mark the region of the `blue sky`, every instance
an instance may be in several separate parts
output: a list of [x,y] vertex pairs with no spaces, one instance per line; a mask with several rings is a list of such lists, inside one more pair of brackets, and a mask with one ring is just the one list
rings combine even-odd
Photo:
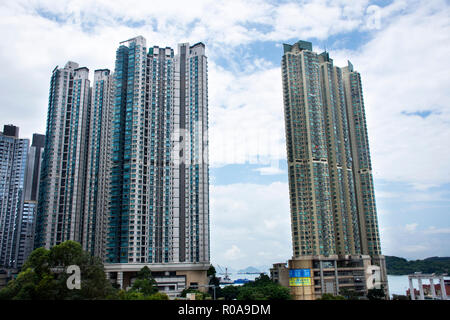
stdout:
[[11,123],[20,126],[21,136],[30,137],[35,132],[44,133],[46,117],[50,73],[56,65],[63,66],[69,59],[91,69],[114,68],[115,51],[120,41],[139,35],[146,37],[148,46],[153,45],[177,47],[177,42],[206,43],[209,65],[211,244],[212,263],[236,268],[265,265],[288,260],[292,254],[291,243],[280,63],[283,43],[293,43],[301,39],[311,41],[316,52],[327,50],[337,66],[345,66],[349,59],[362,77],[383,253],[414,259],[432,256],[450,256],[450,151],[448,147],[450,135],[450,6],[448,1],[343,1],[310,0],[300,1],[190,1],[187,7],[185,1],[158,2],[158,7],[147,1],[23,1],[0,3],[0,65],[0,124]]

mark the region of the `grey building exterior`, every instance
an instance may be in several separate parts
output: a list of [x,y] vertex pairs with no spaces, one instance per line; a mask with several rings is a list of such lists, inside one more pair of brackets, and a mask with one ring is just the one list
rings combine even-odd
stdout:
[[18,243],[17,260],[17,266],[21,267],[34,248],[35,224],[37,209],[37,200],[39,189],[40,171],[45,140],[45,135],[39,134],[33,134],[32,143],[29,150],[27,163],[25,185],[25,190],[22,215],[20,223],[20,227]]
[[89,70],[84,67],[80,68],[76,62],[68,62],[64,68],[55,68],[52,73],[50,86],[45,145],[43,154],[37,210],[35,247],[49,248],[67,240],[73,240],[81,243],[83,235],[82,228],[84,221],[83,211],[86,168],[86,131],[90,92]]
[[[313,299],[322,293],[339,293],[338,271],[341,266],[356,265],[364,271],[356,270],[356,279],[370,269],[379,276],[378,285],[382,284],[387,291],[387,279],[384,258],[381,253],[368,139],[360,74],[354,70],[351,64],[344,68],[335,67],[327,52],[317,54],[312,49],[312,43],[305,41],[299,41],[293,45],[285,44],[282,62],[282,73],[290,199],[293,252],[293,260],[288,261],[290,268],[308,269],[308,279],[292,275],[291,288],[295,297],[303,299]],[[330,266],[336,274],[335,281],[328,286],[324,283],[323,274],[314,271],[314,265],[323,265]],[[358,291],[367,290],[371,285],[366,286],[366,280],[354,284]],[[319,277],[321,285],[315,286],[314,274]],[[291,274],[306,274],[299,271]],[[374,270],[372,266],[378,267],[379,271]]]
[[37,210],[35,246],[49,248],[67,240],[78,241],[86,251],[103,259],[106,239],[106,212],[108,208],[109,168],[111,153],[111,135],[113,87],[113,77],[108,69],[99,69],[94,71],[94,79],[91,87],[88,68],[80,67],[77,63],[69,61],[63,69],[57,67],[53,70],[50,85],[47,131],[42,162]]
[[[146,40],[140,36],[121,43],[117,51],[114,75],[107,69],[95,70],[91,88],[88,68],[79,68],[78,63],[68,62],[64,68],[55,67],[51,77],[46,137],[41,171],[36,224],[35,247],[51,247],[67,240],[74,240],[81,243],[82,247],[107,263],[108,276],[122,286],[132,282],[134,272],[147,265],[160,275],[160,283],[167,283],[162,289],[173,295],[186,287],[207,284],[206,272],[209,267],[209,194],[207,84],[207,61],[204,44],[180,44],[176,56],[172,48],[146,47]],[[170,279],[177,279],[173,284]]]
[[45,135],[39,134],[33,134],[32,141],[28,156],[25,194],[25,200],[37,201],[39,189],[40,175],[40,168],[42,161],[43,152],[45,143]]
[[55,67],[51,77],[46,137],[41,172],[37,212],[35,246],[49,248],[67,240],[79,241],[84,249],[99,257],[105,262],[108,277],[122,286],[130,285],[136,272],[146,265],[159,275],[159,283],[165,284],[161,289],[174,296],[188,286],[200,286],[207,283],[206,273],[210,264],[209,227],[209,192],[207,62],[204,44],[180,44],[176,56],[172,48],[146,47],[146,40],[140,36],[121,43],[117,50],[114,74],[106,69],[95,70],[91,88],[88,77],[89,70],[69,61],[64,68]]
[[21,232],[21,224],[23,212],[23,204],[25,193],[25,183],[27,162],[29,145],[29,139],[20,139],[18,136],[19,128],[12,125],[5,125],[2,133],[0,133],[0,266],[7,268],[18,268],[18,262],[19,244]]
[[180,43],[178,55],[174,55],[173,49],[155,46],[147,49],[145,39],[140,36],[123,42],[117,51],[115,78],[116,84],[112,141],[111,184],[110,188],[111,204],[109,217],[106,261],[113,263],[169,263],[174,262],[209,263],[208,145],[207,90],[207,62],[204,45],[200,43],[193,46]]
[[121,43],[116,53],[114,105],[113,109],[111,174],[109,214],[107,218],[106,267],[111,278],[123,287],[130,285],[136,272],[145,265],[158,275],[158,283],[165,283],[161,289],[172,295],[176,295],[189,286],[199,286],[207,284],[206,272],[210,264],[209,227],[208,127],[207,62],[204,44],[198,43],[191,46],[187,43],[179,44],[177,55],[172,48],[147,47],[145,38],[139,36]]
[[105,260],[107,214],[109,207],[110,164],[112,151],[111,139],[112,111],[114,87],[114,78],[109,69],[99,69],[94,71],[94,77],[87,121],[86,144],[87,153],[86,164],[86,180],[84,194],[85,203],[84,204],[83,218],[82,241],[83,249]]

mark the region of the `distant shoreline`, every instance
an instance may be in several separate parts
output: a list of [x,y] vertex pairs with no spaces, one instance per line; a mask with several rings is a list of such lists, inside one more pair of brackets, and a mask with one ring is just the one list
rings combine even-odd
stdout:
[[421,260],[413,260],[409,261],[403,258],[394,256],[385,256],[387,273],[389,275],[407,275],[412,274],[416,272],[421,272],[427,274],[435,273],[438,274],[450,274],[450,257],[432,257]]

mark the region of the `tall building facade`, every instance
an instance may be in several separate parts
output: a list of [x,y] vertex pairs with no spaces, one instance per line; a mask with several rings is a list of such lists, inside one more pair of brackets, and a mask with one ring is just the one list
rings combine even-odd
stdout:
[[111,138],[110,133],[112,116],[111,111],[113,95],[113,77],[108,69],[95,69],[92,87],[89,78],[89,68],[79,67],[78,63],[68,61],[64,68],[54,68],[50,82],[49,103],[45,144],[45,151],[42,157],[42,162],[35,233],[35,247],[44,247],[49,248],[67,240],[79,241],[85,251],[104,259],[106,212],[108,208],[109,168],[111,153]]
[[354,168],[354,175],[356,191],[356,197],[359,215],[359,219],[361,234],[361,251],[372,256],[376,256],[381,255],[380,241],[375,200],[373,178],[365,114],[361,81],[361,77],[359,73],[353,70],[353,65],[349,62],[347,67],[343,68],[342,70],[348,113],[352,115],[349,119],[349,128],[352,133],[350,140],[352,148],[352,156]]
[[207,125],[207,82],[206,73],[207,63],[204,44],[198,44],[191,47],[187,44],[179,44],[179,54],[175,56],[172,48],[151,47],[147,50],[144,37],[137,37],[122,44],[117,51],[116,70],[116,85],[112,141],[113,153],[111,183],[111,203],[107,261],[120,263],[135,262],[164,263],[173,262],[209,262],[209,231]]
[[204,44],[179,44],[177,55],[172,48],[147,47],[144,37],[140,36],[121,43],[117,50],[114,75],[107,69],[95,70],[91,88],[89,78],[89,70],[69,61],[64,68],[54,68],[51,79],[45,148],[42,164],[36,225],[35,247],[51,247],[66,240],[80,241],[82,248],[103,259],[109,277],[123,287],[130,285],[136,272],[146,264],[150,267],[160,287],[173,296],[188,286],[205,285],[210,253],[209,238],[208,100],[207,91],[207,61]]
[[[292,267],[304,265],[311,277],[291,277],[294,279],[309,278],[309,280],[292,280],[294,296],[313,299],[318,293],[339,292],[338,270],[340,265],[347,265],[350,260],[366,269],[372,265],[379,266],[383,284],[387,287],[385,272],[384,259],[381,253],[368,141],[360,74],[353,70],[352,64],[345,68],[335,67],[327,52],[320,54],[313,52],[311,42],[300,41],[292,45],[285,44],[282,62],[282,73],[290,199],[293,254]],[[332,285],[327,287],[323,280],[323,273],[319,272],[318,289],[314,288],[313,273],[315,260],[323,272],[323,263],[336,269],[336,280]],[[307,293],[304,287],[309,287]]]
[[89,69],[81,67],[75,62],[68,62],[64,68],[55,68],[52,73],[50,85],[45,145],[42,163],[38,201],[36,225],[35,247],[42,247],[49,248],[67,240],[72,240],[83,243],[83,215],[86,166],[87,120],[90,101],[90,92]]
[[105,256],[106,238],[106,219],[108,211],[111,154],[112,150],[111,143],[112,108],[113,102],[114,85],[113,76],[109,69],[99,69],[94,71],[94,76],[93,85],[91,91],[91,99],[88,111],[86,130],[86,178],[84,194],[83,224],[82,227],[82,243],[83,249],[99,257],[104,260]]
[[[121,43],[116,53],[114,102],[111,141],[112,151],[110,185],[110,204],[107,227],[106,262],[111,263],[110,270],[118,270],[118,283],[128,283],[121,270],[140,267],[142,263],[153,264],[154,270],[171,268],[178,276],[187,277],[186,284],[199,282],[188,279],[201,278],[202,283],[206,281],[205,273],[209,265],[209,197],[208,154],[207,61],[204,44],[180,44],[176,56],[172,48],[147,47],[145,39],[140,36]],[[177,283],[166,286],[183,290]],[[190,275],[180,270],[190,270]],[[166,281],[160,277],[158,283]],[[128,266],[121,269],[122,263]]]
[[0,133],[0,266],[7,268],[18,268],[18,256],[20,236],[20,229],[23,211],[23,204],[25,193],[25,184],[27,163],[29,144],[29,139],[19,139],[19,128],[12,125],[5,125],[2,133]]
[[21,267],[34,248],[34,232],[37,209],[37,199],[39,191],[40,171],[45,140],[45,135],[39,134],[33,134],[31,147],[29,149],[26,172],[25,189],[22,216],[20,223],[17,258],[17,266]]

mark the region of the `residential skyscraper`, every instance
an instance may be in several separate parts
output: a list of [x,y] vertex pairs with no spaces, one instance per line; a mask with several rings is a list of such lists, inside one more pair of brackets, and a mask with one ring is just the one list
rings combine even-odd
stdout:
[[42,161],[43,152],[45,143],[45,135],[39,134],[33,134],[31,148],[30,146],[27,165],[27,170],[25,196],[25,200],[37,201],[39,188],[40,174],[40,168]]
[[368,137],[361,81],[361,77],[358,72],[353,70],[353,65],[349,62],[347,67],[343,68],[342,70],[348,113],[352,115],[349,119],[349,128],[352,133],[350,137],[354,170],[354,175],[361,236],[361,252],[373,256],[381,255],[380,241],[375,200],[373,179]]
[[86,131],[86,175],[83,217],[82,243],[84,250],[88,251],[104,260],[105,259],[106,237],[106,227],[109,204],[110,164],[112,151],[111,138],[112,113],[114,86],[113,76],[109,69],[99,69],[94,71],[94,78],[87,120]]
[[114,106],[112,128],[112,145],[110,203],[107,228],[106,262],[111,263],[105,267],[112,272],[117,271],[117,282],[124,286],[130,283],[132,277],[122,271],[135,271],[147,263],[154,272],[173,270],[171,276],[187,278],[181,282],[160,277],[157,283],[178,292],[186,285],[195,285],[206,282],[206,271],[209,266],[209,205],[208,140],[207,75],[207,61],[204,44],[198,43],[192,46],[186,43],[179,44],[177,56],[171,48],[146,47],[146,42],[142,35],[121,43],[116,53]]
[[[282,73],[290,199],[293,254],[293,258],[290,262],[291,269],[296,270],[296,265],[308,271],[293,272],[292,289],[294,296],[307,299],[314,298],[319,293],[339,293],[338,269],[343,265],[361,265],[362,270],[368,270],[369,266],[378,266],[380,270],[380,282],[387,287],[384,259],[381,253],[366,125],[360,75],[355,71],[350,63],[348,67],[342,69],[334,66],[327,52],[320,54],[313,52],[311,42],[299,41],[292,45],[285,44],[282,62]],[[336,271],[336,278],[333,283],[327,283],[322,276],[325,264]],[[358,290],[366,290],[371,287],[363,284]],[[320,269],[319,273],[314,278],[314,268]],[[305,272],[310,276],[297,276]],[[356,271],[355,277],[361,275]],[[296,280],[305,278],[310,280]]]
[[22,216],[20,224],[20,231],[18,243],[17,262],[17,266],[21,267],[34,248],[34,232],[37,209],[37,198],[39,189],[40,171],[45,140],[45,135],[37,134],[33,134],[32,143],[29,150],[27,163],[25,185],[25,191]]
[[84,195],[86,168],[87,119],[90,102],[90,91],[89,70],[85,67],[80,67],[76,62],[68,62],[63,69],[57,67],[53,70],[50,84],[46,134],[45,144],[42,163],[37,212],[35,246],[49,248],[67,240],[72,240],[83,243],[83,219]]
[[20,236],[20,228],[22,219],[26,172],[29,143],[29,139],[19,139],[19,128],[12,125],[5,125],[2,133],[0,133],[0,266],[7,268],[17,268],[19,264],[17,260]]
[[108,208],[109,168],[111,153],[111,110],[113,94],[113,78],[108,69],[94,70],[93,87],[90,87],[89,68],[81,67],[76,63],[69,61],[63,69],[57,67],[53,70],[50,84],[49,105],[47,123],[47,136],[43,155],[36,225],[35,247],[51,247],[67,240],[73,240],[79,242],[85,250],[103,259],[106,239],[105,233],[106,213]]
[[188,286],[204,285],[207,281],[206,273],[209,267],[209,211],[207,61],[204,44],[179,44],[177,56],[171,48],[147,47],[144,37],[140,36],[121,43],[117,50],[114,75],[107,69],[95,70],[91,89],[88,69],[70,61],[63,69],[56,67],[51,76],[46,140],[42,165],[36,228],[35,246],[51,247],[66,240],[80,241],[82,248],[103,259],[108,277],[123,287],[130,285],[136,272],[146,265],[150,267],[160,288],[175,296]]

